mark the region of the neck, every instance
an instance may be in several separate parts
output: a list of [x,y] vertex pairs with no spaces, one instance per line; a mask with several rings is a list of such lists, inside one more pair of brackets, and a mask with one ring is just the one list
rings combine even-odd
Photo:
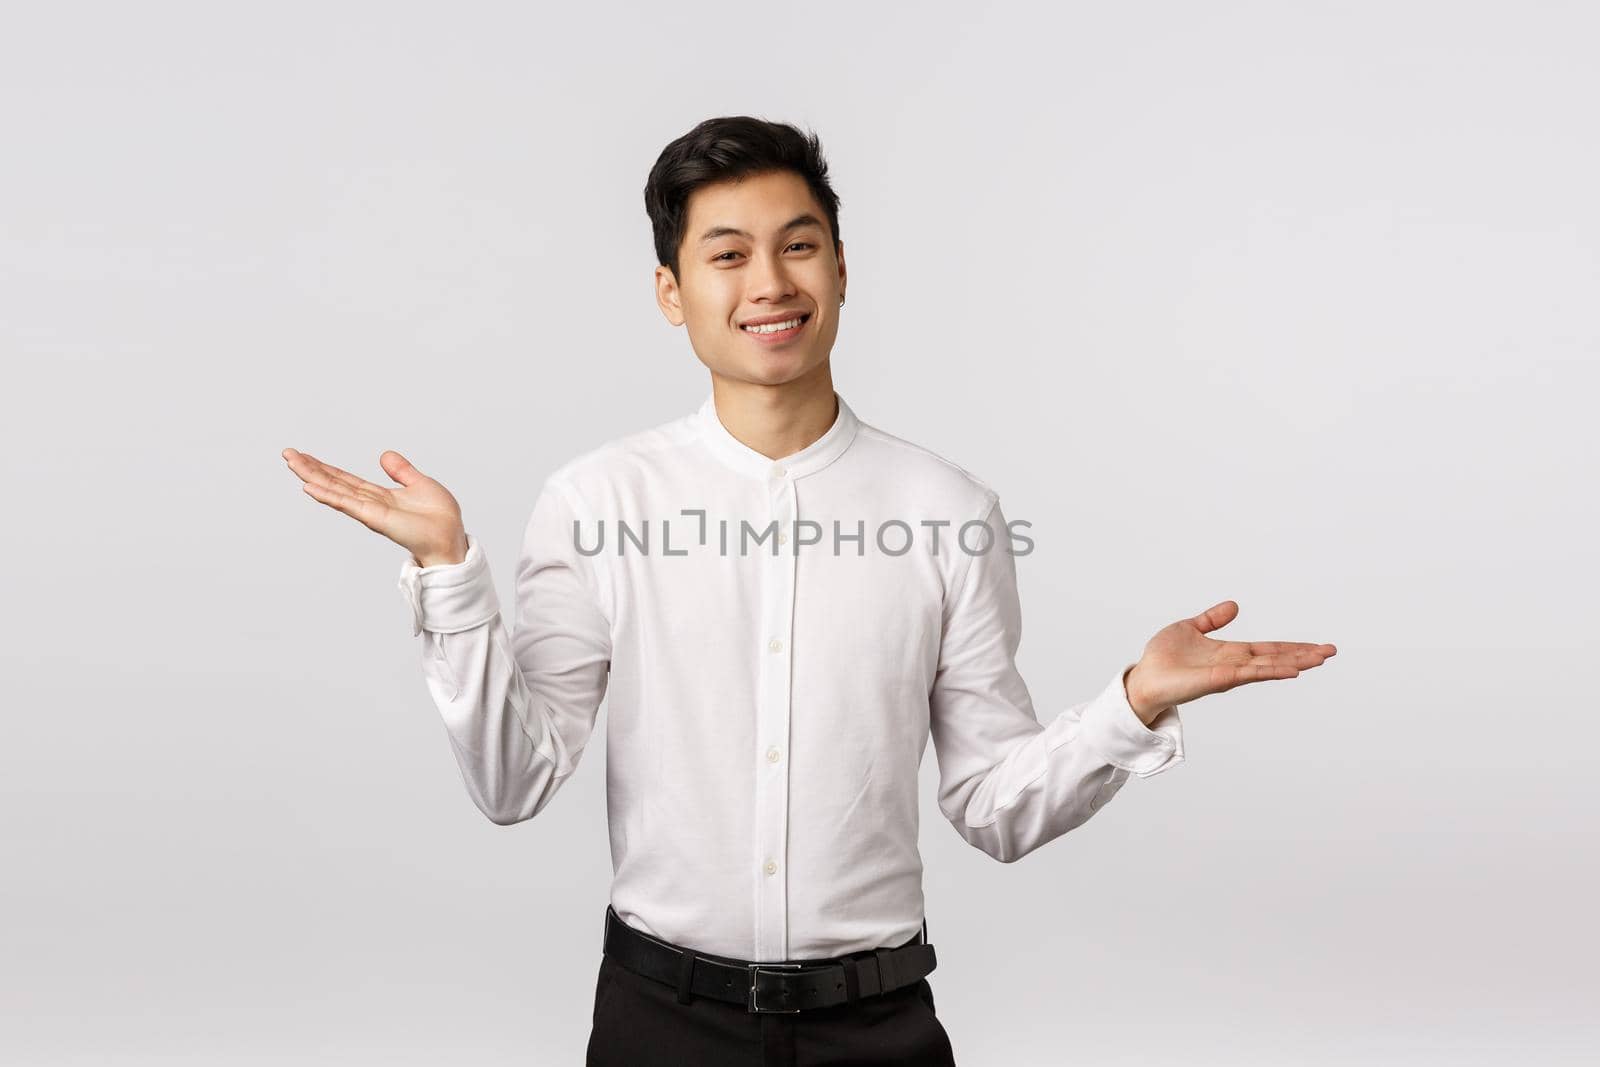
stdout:
[[816,373],[790,382],[772,385],[743,381],[712,374],[714,402],[718,419],[732,436],[753,450],[770,459],[779,460],[803,450],[825,434],[838,416],[834,389],[827,363],[823,363]]

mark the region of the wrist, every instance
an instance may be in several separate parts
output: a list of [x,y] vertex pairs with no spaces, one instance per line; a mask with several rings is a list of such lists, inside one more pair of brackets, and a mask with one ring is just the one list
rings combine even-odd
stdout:
[[1123,680],[1125,693],[1130,707],[1142,724],[1148,727],[1162,709],[1144,696],[1139,677],[1139,663],[1124,671]]
[[426,567],[442,565],[457,565],[465,561],[469,548],[464,532],[453,545],[445,549],[437,551],[430,551],[413,556],[420,567]]

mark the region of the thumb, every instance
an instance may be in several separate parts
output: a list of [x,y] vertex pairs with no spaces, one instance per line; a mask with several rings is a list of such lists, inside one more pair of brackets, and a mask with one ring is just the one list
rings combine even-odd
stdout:
[[1189,620],[1203,633],[1211,632],[1233,621],[1238,615],[1239,607],[1235,601],[1226,600],[1215,605]]
[[392,479],[404,486],[409,486],[426,477],[397,451],[387,450],[379,456],[380,466]]

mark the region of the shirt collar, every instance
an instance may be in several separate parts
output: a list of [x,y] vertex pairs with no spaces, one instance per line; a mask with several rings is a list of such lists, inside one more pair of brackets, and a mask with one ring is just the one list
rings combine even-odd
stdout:
[[713,392],[707,396],[693,418],[707,444],[720,459],[742,473],[759,478],[783,477],[798,478],[818,471],[840,456],[849,447],[856,435],[860,422],[841,396],[835,391],[838,410],[834,422],[824,434],[802,450],[777,460],[762,455],[733,436],[722,423],[716,412]]

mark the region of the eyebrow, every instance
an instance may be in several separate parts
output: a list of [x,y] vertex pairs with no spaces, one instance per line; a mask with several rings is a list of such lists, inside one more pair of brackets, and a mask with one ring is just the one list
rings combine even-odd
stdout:
[[[753,239],[751,234],[737,228],[725,226],[715,226],[705,232],[699,240],[700,245],[725,236],[736,236]],[[820,229],[824,228],[822,222],[809,212],[796,217],[783,226],[779,232],[784,233],[805,226],[814,226]]]

